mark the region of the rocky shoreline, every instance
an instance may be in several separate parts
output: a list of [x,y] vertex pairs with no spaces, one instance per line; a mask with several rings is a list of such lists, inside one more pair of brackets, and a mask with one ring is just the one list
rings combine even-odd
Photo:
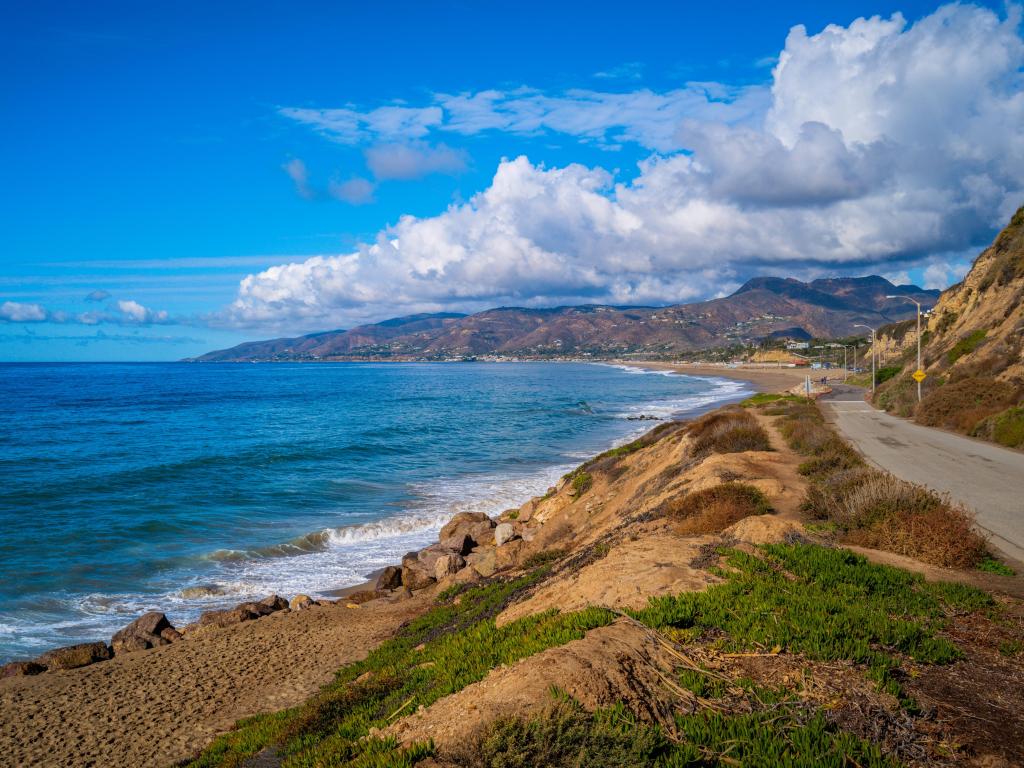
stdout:
[[[231,608],[204,611],[196,622],[176,628],[164,613],[156,610],[144,614],[116,632],[108,641],[93,641],[55,648],[31,660],[12,661],[0,667],[0,678],[36,675],[52,671],[74,669],[195,638],[213,627],[227,627],[261,619],[275,613],[300,611],[324,604],[358,605],[381,598],[394,602],[410,598],[412,593],[440,583],[443,588],[456,584],[472,583],[493,576],[496,572],[513,566],[523,545],[533,537],[526,527],[537,501],[531,500],[518,509],[506,511],[496,520],[481,512],[458,513],[441,529],[438,542],[403,555],[400,564],[382,568],[372,581],[338,591],[338,600],[316,600],[305,594],[297,594],[289,600],[274,594],[260,600],[243,602]],[[552,492],[559,490],[568,482],[564,478]]]

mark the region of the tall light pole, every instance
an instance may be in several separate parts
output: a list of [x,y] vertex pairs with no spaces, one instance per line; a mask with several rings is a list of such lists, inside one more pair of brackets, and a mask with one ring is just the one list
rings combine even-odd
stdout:
[[[903,299],[911,302],[916,305],[917,313],[917,371],[922,371],[921,344],[921,316],[922,314],[921,303],[907,296],[887,295],[886,299]],[[921,387],[921,380],[917,379],[917,391],[918,401],[920,402],[922,398]]]
[[876,372],[876,365],[875,360],[877,343],[876,345],[875,330],[869,326],[861,324],[855,324],[854,327],[863,327],[867,329],[871,332],[871,338],[872,346],[871,350],[872,356],[872,381],[871,392],[873,397],[875,392]]

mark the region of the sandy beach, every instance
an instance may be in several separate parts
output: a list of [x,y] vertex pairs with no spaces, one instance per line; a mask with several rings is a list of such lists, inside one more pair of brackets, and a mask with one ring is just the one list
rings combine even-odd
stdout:
[[687,375],[711,377],[749,381],[759,392],[772,392],[781,391],[802,383],[808,374],[808,369],[765,367],[733,367],[709,365],[691,365],[672,363],[623,361],[623,364],[654,370],[670,370]]
[[117,656],[109,661],[77,669],[0,680],[0,764],[12,766],[94,766],[98,768],[166,768],[192,756],[217,734],[230,729],[238,719],[262,712],[279,710],[302,702],[330,680],[339,667],[359,659],[427,605],[429,599],[418,596],[393,604],[381,599],[357,608],[347,608],[344,602],[296,612],[285,612],[224,628],[212,628],[186,640],[152,650]]

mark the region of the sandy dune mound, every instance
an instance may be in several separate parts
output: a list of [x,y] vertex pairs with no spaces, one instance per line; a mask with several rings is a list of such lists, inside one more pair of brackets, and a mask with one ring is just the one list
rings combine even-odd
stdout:
[[469,742],[479,728],[499,717],[527,715],[543,707],[550,699],[552,686],[562,689],[590,710],[622,701],[641,718],[652,720],[665,711],[670,695],[662,682],[662,675],[669,675],[672,668],[671,657],[645,630],[620,619],[611,625],[591,631],[586,637],[532,656],[511,666],[494,670],[484,679],[393,725],[388,731],[405,744],[432,738],[441,754]]
[[688,564],[699,556],[701,545],[718,538],[708,536],[683,538],[663,530],[634,540],[626,540],[612,547],[607,555],[576,571],[567,571],[547,581],[529,599],[511,606],[496,618],[499,626],[525,616],[554,608],[566,612],[579,610],[591,605],[619,608],[642,608],[650,597],[700,590],[719,580],[706,570],[692,567]]

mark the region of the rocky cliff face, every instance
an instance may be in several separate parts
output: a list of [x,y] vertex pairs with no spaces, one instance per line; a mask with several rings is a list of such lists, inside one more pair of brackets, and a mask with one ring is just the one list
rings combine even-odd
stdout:
[[880,332],[880,346],[900,349],[901,372],[880,387],[875,400],[880,406],[932,426],[948,428],[1016,447],[1024,446],[1024,276],[1024,208],[1020,208],[990,246],[979,255],[963,281],[943,292],[932,312],[923,335],[923,366],[927,374],[922,403],[917,403],[916,386],[910,376],[916,366],[915,336],[908,323],[899,323]]
[[939,293],[912,286],[896,286],[879,276],[859,278],[840,278],[804,283],[794,279],[754,278],[730,296],[698,303],[659,307],[578,306],[546,309],[498,308],[467,316],[455,314],[421,315],[395,319],[344,331],[332,331],[295,338],[248,343],[198,357],[201,362],[247,361],[252,360],[439,359],[493,354],[540,358],[567,355],[605,357],[628,354],[671,355],[779,335],[834,337],[851,334],[855,323],[878,325],[911,316],[913,305],[884,297],[889,294],[906,294],[931,307]]

